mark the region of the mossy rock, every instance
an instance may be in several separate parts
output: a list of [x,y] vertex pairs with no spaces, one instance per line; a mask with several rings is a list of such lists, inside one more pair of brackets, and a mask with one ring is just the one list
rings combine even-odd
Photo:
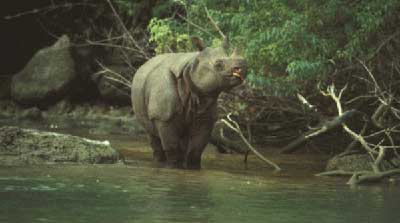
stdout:
[[71,52],[71,45],[68,37],[64,34],[53,46],[39,50],[32,58],[24,68],[24,69],[17,74],[13,76],[11,84],[11,95],[14,100],[21,104],[31,106],[46,106],[56,102],[67,95],[67,93],[70,89],[74,79],[76,78],[75,65]]
[[118,152],[109,145],[108,141],[102,142],[64,134],[27,129],[23,129],[16,127],[5,126],[0,128],[0,165],[15,165],[38,164],[72,163],[88,164],[111,163],[115,163],[119,161],[120,157]]

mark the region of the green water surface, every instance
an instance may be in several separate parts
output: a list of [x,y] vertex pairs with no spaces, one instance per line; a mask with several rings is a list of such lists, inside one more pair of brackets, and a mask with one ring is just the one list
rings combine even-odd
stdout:
[[203,169],[199,171],[177,170],[158,168],[152,164],[150,150],[145,142],[122,137],[97,136],[98,139],[111,139],[112,145],[124,152],[129,165],[118,164],[114,165],[72,165],[13,167],[0,167],[0,223],[30,223],[43,222],[66,223],[122,223],[145,222],[210,222],[223,223],[227,222],[300,223],[334,223],[338,222],[361,223],[389,223],[400,222],[400,188],[398,183],[388,183],[352,188],[345,184],[348,178],[319,178],[312,175],[323,170],[323,162],[319,158],[296,155],[270,157],[286,170],[279,174],[272,174],[270,168],[253,157],[249,158],[249,164],[245,168],[240,155],[219,155],[211,148],[207,148],[203,161]]
[[188,171],[121,165],[101,166],[66,166],[7,168],[0,168],[0,222],[8,223],[27,222],[57,222],[61,223],[84,222],[112,223],[150,222],[294,222],[397,222],[400,216],[398,209],[400,202],[400,189],[396,186],[374,186],[354,188],[330,181],[310,180],[303,179],[299,182],[279,177],[266,178],[257,176],[249,176],[221,171]]

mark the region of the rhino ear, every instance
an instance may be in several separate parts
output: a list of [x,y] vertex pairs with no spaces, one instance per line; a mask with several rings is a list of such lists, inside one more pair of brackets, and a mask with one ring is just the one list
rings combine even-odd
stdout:
[[197,49],[199,50],[197,51],[201,51],[205,49],[205,46],[203,40],[199,37],[192,37],[191,39],[193,46]]

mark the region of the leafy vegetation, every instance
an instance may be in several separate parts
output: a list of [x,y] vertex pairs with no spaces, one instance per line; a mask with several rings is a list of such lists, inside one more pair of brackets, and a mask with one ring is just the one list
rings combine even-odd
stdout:
[[396,0],[382,1],[377,0],[359,1],[335,0],[319,1],[315,0],[297,1],[265,0],[235,0],[231,1],[223,0],[216,1],[206,0],[185,1],[181,0],[169,0],[160,5],[164,7],[174,5],[176,11],[167,16],[155,14],[149,26],[152,41],[156,44],[156,53],[190,50],[188,42],[189,36],[200,36],[210,45],[218,43],[218,34],[206,16],[204,7],[207,7],[211,15],[225,34],[229,36],[232,43],[242,48],[251,68],[248,79],[254,86],[263,86],[273,92],[284,95],[291,94],[312,83],[329,80],[332,72],[352,63],[356,57],[365,60],[373,56],[383,37],[389,34],[396,28],[399,21],[400,2]]

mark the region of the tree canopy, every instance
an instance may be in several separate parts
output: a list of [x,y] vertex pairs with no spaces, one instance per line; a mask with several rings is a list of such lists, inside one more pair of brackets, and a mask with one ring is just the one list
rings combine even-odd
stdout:
[[[153,17],[148,27],[151,35],[151,39],[156,45],[156,53],[190,50],[189,36],[200,36],[210,45],[215,45],[220,42],[218,34],[208,19],[205,10],[207,8],[211,16],[234,45],[240,46],[249,62],[251,68],[248,80],[256,86],[265,86],[271,93],[287,95],[320,81],[332,80],[331,74],[334,70],[346,67],[356,59],[369,60],[373,58],[383,41],[395,33],[400,20],[400,2],[396,0],[381,1],[377,0],[358,1],[340,0],[332,0],[320,1],[316,0],[294,1],[270,0],[195,0],[191,1],[177,0],[169,0],[160,2],[153,10]],[[132,1],[119,0],[122,7]],[[165,14],[166,9],[173,12]]]

